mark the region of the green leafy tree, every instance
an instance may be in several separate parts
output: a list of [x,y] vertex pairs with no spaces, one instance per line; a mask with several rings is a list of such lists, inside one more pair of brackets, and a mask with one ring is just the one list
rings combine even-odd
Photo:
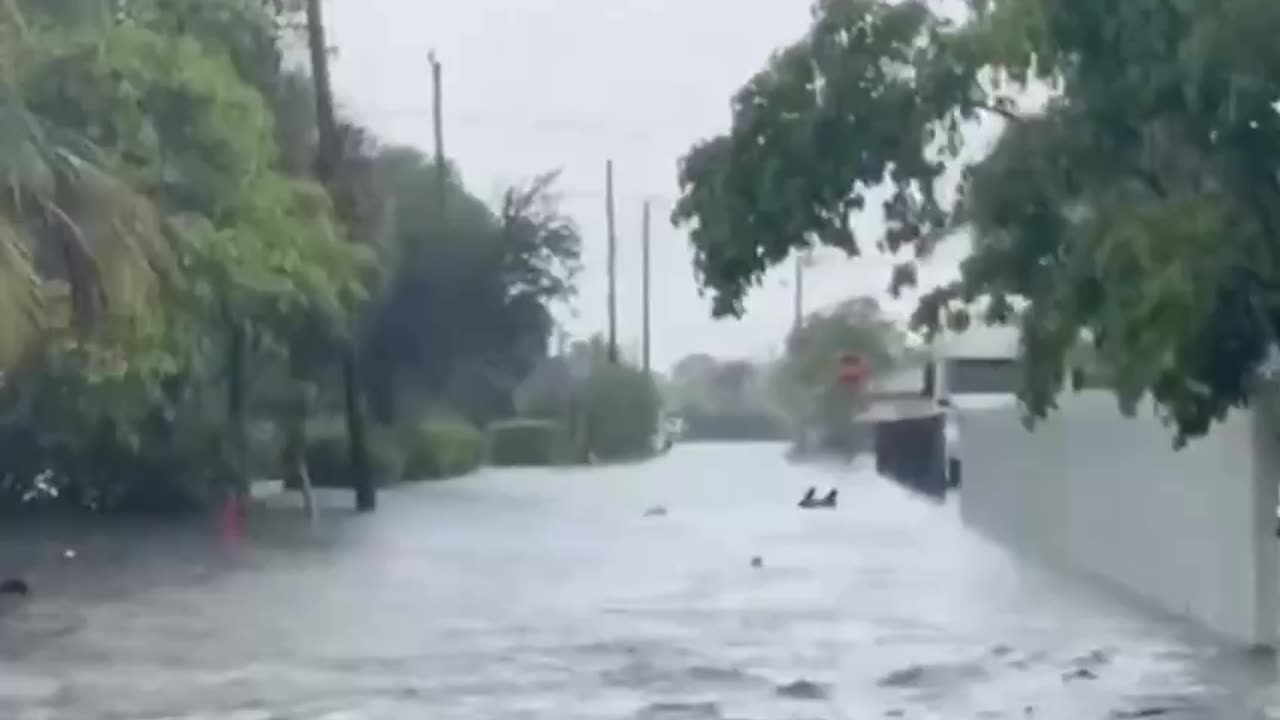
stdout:
[[[467,192],[449,171],[449,222],[421,199],[435,195],[436,167],[416,151],[384,147],[368,131],[338,116],[327,81],[327,55],[317,3],[270,0],[0,0],[0,270],[0,503],[29,496],[38,478],[72,504],[99,509],[190,506],[245,489],[250,474],[283,472],[306,485],[306,459],[319,445],[349,456],[349,469],[329,461],[324,471],[359,489],[360,507],[373,506],[370,467],[398,455],[386,438],[414,438],[416,456],[459,438],[421,420],[439,416],[442,403],[481,419],[508,413],[513,389],[545,355],[553,305],[571,295],[580,239],[556,201],[551,174],[512,190],[492,209]],[[402,428],[363,428],[364,382],[385,377],[390,398],[422,389]],[[285,68],[285,50],[313,49],[314,74]],[[330,419],[343,412],[346,442]]]
[[[13,140],[17,157],[48,158],[48,172],[32,161],[21,168],[31,174],[14,197],[15,225],[23,228],[38,299],[39,334],[23,347],[12,384],[5,388],[16,436],[34,435],[30,451],[63,474],[80,503],[95,506],[135,502],[140,486],[154,497],[168,481],[180,495],[245,480],[243,436],[249,384],[245,364],[255,349],[264,360],[304,328],[321,328],[325,337],[348,337],[351,310],[364,293],[361,273],[372,258],[340,237],[329,200],[319,186],[284,173],[269,103],[224,48],[214,45],[216,34],[166,33],[164,6],[139,2],[111,15],[41,16],[29,24],[12,13],[11,32],[22,41],[7,90],[28,131],[0,129],[0,145]],[[132,255],[106,253],[116,239],[119,247],[137,248]]]
[[671,380],[663,388],[667,406],[681,415],[686,429],[683,437],[692,440],[769,440],[782,438],[785,431],[771,384],[772,368],[766,364],[743,360],[721,360],[709,355],[698,353],[684,357],[673,367]]
[[[986,298],[983,321],[1020,323],[1025,374],[1021,397],[1032,418],[1052,410],[1081,337],[1091,339],[1124,408],[1132,412],[1143,397],[1152,397],[1176,431],[1177,444],[1204,433],[1232,407],[1246,403],[1254,373],[1273,347],[1279,316],[1276,251],[1280,188],[1275,175],[1280,124],[1273,102],[1280,94],[1280,52],[1270,40],[1280,28],[1280,7],[1257,0],[1199,3],[1135,0],[1117,5],[1099,0],[991,0],[972,2],[963,21],[944,20],[921,1],[821,0],[807,36],[776,56],[736,97],[731,131],[693,149],[681,165],[682,198],[674,219],[690,226],[700,276],[715,291],[717,313],[737,313],[749,285],[794,248],[822,242],[856,254],[867,240],[849,233],[849,213],[865,209],[872,192],[883,193],[884,234],[870,241],[894,251],[908,246],[924,257],[948,231],[968,226],[976,246],[958,282],[926,294],[914,319],[922,329],[968,325],[970,301]],[[961,162],[966,124],[981,116],[994,118],[1004,130],[995,150],[962,173],[956,207],[943,206],[945,171]],[[915,282],[914,266],[906,260],[892,278],[895,288]],[[1048,92],[1048,102],[1028,111],[1021,100],[1029,89]]]
[[811,314],[789,337],[785,354],[777,369],[776,377],[778,393],[793,420],[803,425],[817,424],[830,434],[845,431],[851,421],[856,397],[839,379],[839,368],[843,356],[851,353],[860,356],[867,365],[870,378],[891,371],[902,358],[905,350],[905,336],[894,322],[885,316],[873,298],[856,298],[841,303],[831,309]]
[[90,139],[33,110],[27,96],[27,77],[57,49],[56,41],[31,25],[15,3],[0,4],[0,159],[5,191],[0,202],[0,344],[0,363],[11,367],[45,330],[74,326],[83,332],[94,326],[110,304],[123,313],[133,312],[154,299],[154,268],[168,260],[154,207],[116,172],[109,157]]
[[454,172],[446,191],[447,223],[440,220],[437,205],[420,199],[439,195],[439,175],[432,161],[410,148],[387,148],[377,157],[374,173],[391,206],[390,230],[384,251],[397,270],[372,312],[363,345],[374,409],[385,422],[397,416],[394,398],[404,396],[405,388],[448,405],[480,424],[511,414],[515,390],[546,356],[553,324],[552,307],[572,296],[579,263],[581,239],[575,226],[560,210],[554,188],[555,174],[541,176],[527,185],[507,190],[496,208],[492,210],[458,183]]

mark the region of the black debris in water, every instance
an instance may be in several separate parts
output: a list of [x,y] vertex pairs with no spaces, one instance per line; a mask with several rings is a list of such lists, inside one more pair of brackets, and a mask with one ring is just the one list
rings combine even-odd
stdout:
[[798,680],[794,682],[779,686],[776,691],[779,696],[798,700],[823,700],[828,698],[830,692],[826,686],[806,680]]
[[1144,718],[1150,718],[1163,716],[1168,714],[1173,711],[1167,708],[1155,707],[1132,710],[1113,711],[1110,716],[1115,720],[1138,720]]
[[649,704],[640,710],[636,717],[645,720],[655,720],[701,718],[713,719],[722,717],[719,704],[714,702],[660,702]]
[[26,581],[20,578],[6,578],[0,582],[0,595],[7,595],[28,596],[30,593],[30,588]]
[[893,671],[879,680],[878,684],[883,687],[907,687],[919,684],[925,673],[925,669],[919,665],[914,665],[909,667]]
[[1093,671],[1087,668],[1078,668],[1063,675],[1063,682],[1069,682],[1075,680],[1094,680],[1098,678],[1097,674]]

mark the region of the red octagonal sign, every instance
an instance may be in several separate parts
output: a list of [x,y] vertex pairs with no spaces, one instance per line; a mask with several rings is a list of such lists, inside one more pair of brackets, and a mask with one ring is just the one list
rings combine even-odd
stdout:
[[839,369],[839,379],[842,384],[855,387],[859,386],[865,381],[868,370],[864,359],[857,353],[846,353],[841,357]]

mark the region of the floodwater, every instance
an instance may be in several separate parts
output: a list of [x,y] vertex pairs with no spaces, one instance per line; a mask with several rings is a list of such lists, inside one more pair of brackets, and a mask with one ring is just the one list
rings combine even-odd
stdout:
[[[1273,696],[1274,663],[1204,644],[1178,624],[1149,617],[1064,578],[1021,564],[963,529],[954,510],[917,501],[862,467],[788,466],[779,445],[685,446],[650,464],[565,471],[489,471],[469,479],[387,491],[378,514],[363,518],[334,508],[311,530],[294,509],[257,509],[241,546],[225,548],[212,528],[135,524],[127,528],[0,528],[0,575],[24,573],[35,589],[31,599],[0,606],[0,718],[19,720],[301,719],[794,720],[894,718],[1264,718]],[[841,488],[841,506],[835,511],[799,511],[794,503],[809,485]],[[666,516],[645,516],[654,505],[667,506]]]

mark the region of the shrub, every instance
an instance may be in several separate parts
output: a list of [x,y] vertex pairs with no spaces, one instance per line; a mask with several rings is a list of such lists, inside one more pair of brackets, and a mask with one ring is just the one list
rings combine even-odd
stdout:
[[411,426],[401,434],[405,457],[404,478],[411,480],[443,479],[461,476],[478,468],[484,461],[486,453],[485,435],[465,420],[453,418],[433,418]]
[[277,422],[258,420],[249,423],[246,432],[246,469],[251,479],[264,478],[280,478],[286,474],[282,463],[284,452],[283,434]]
[[[345,488],[352,487],[345,421],[340,415],[311,420],[307,426],[306,463],[314,487]],[[371,426],[368,430],[368,446],[370,471],[379,485],[386,485],[403,477],[404,458],[394,435]]]
[[543,466],[554,465],[567,459],[569,446],[568,434],[561,424],[553,421],[530,419],[513,419],[494,423],[489,427],[488,432],[491,462],[496,466],[510,467],[517,466]]
[[683,439],[690,442],[705,441],[721,442],[726,441],[741,441],[750,442],[783,440],[787,438],[786,427],[781,419],[765,412],[747,411],[738,413],[728,412],[707,412],[696,409],[686,409],[682,416],[687,424]]
[[586,383],[585,412],[587,446],[599,460],[627,459],[647,456],[654,451],[653,443],[657,428],[660,402],[656,386],[644,372],[627,366],[601,363],[594,368]]

